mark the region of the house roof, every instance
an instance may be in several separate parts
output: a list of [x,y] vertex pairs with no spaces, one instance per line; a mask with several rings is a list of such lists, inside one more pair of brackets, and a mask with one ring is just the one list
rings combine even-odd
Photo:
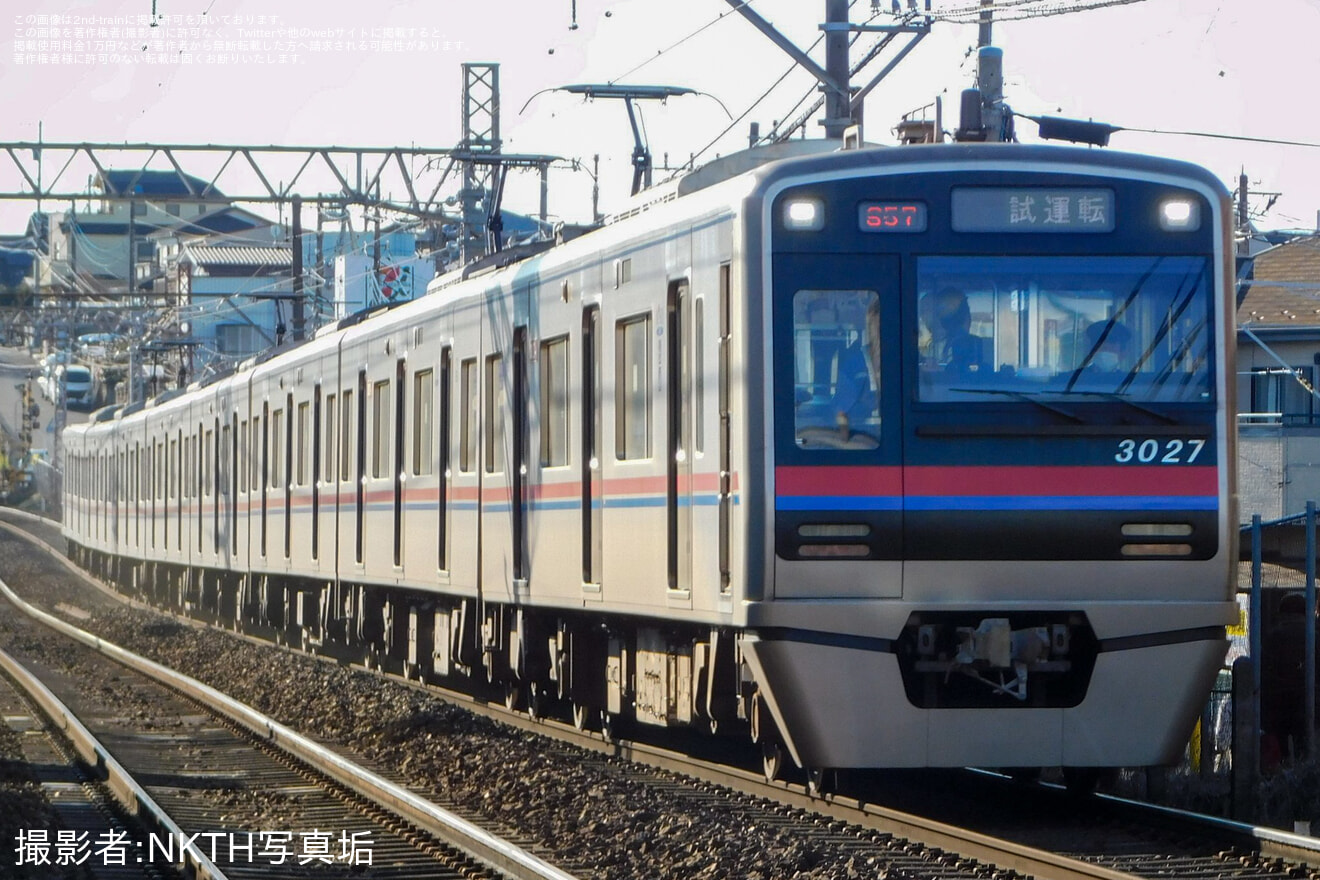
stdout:
[[[181,172],[148,170],[114,170],[105,171],[98,175],[98,182],[107,194],[118,195],[136,194],[161,197],[172,196],[187,198],[194,198],[208,186],[207,182]],[[224,194],[213,188],[207,195],[211,198],[224,198]]]
[[[248,211],[230,206],[224,206],[198,217],[173,219],[169,222],[151,222],[141,219],[135,219],[133,224],[134,234],[139,237],[182,234],[195,235],[230,234],[243,233],[270,225],[270,221]],[[129,229],[129,223],[110,214],[85,213],[76,215],[77,229],[86,235],[127,236]],[[61,226],[62,231],[68,232],[69,224],[75,220],[75,215],[65,213]]]
[[1266,328],[1320,327],[1320,236],[1310,236],[1281,244],[1262,252],[1255,257],[1251,286],[1238,310],[1238,325]]
[[292,263],[292,249],[288,247],[270,246],[223,246],[187,245],[184,249],[183,258],[199,266],[209,267],[254,267],[288,268]]
[[235,208],[225,208],[199,217],[187,219],[177,225],[166,227],[169,231],[187,234],[228,233],[246,231],[271,225],[269,221],[257,215]]

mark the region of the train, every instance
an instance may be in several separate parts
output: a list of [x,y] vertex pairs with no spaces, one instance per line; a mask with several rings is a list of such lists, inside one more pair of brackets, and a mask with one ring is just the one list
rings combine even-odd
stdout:
[[467,683],[534,714],[552,713],[612,736],[619,722],[752,738],[771,777],[800,766],[815,785],[834,768],[1061,767],[1083,777],[1099,768],[1176,762],[1221,666],[1237,614],[1232,226],[1228,193],[1207,170],[1170,159],[1066,146],[970,143],[837,150],[797,144],[727,157],[640,196],[635,206],[577,238],[509,249],[433,280],[424,297],[343,321],[217,378],[114,409],[65,430],[64,529],[73,558],[117,588],[238,629],[433,682]]

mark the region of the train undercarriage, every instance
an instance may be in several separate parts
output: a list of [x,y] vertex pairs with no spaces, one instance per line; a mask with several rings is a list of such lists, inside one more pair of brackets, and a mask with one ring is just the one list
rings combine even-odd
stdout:
[[[978,737],[1006,737],[1041,714],[1068,710],[1082,699],[1097,660],[1098,642],[1081,612],[1019,615],[984,619],[972,613],[914,614],[890,653],[861,652],[840,669],[835,659],[817,663],[810,644],[774,643],[775,631],[761,633],[567,609],[535,608],[387,586],[259,574],[251,575],[122,558],[73,544],[72,560],[122,593],[176,613],[263,640],[464,693],[539,717],[557,717],[612,740],[624,725],[640,736],[644,727],[716,733],[733,745],[749,740],[758,748],[767,779],[779,777],[796,764],[805,771],[808,787],[818,792],[833,787],[833,766],[889,766],[954,765],[911,750],[923,745],[886,740],[883,752],[818,748],[834,731],[820,719],[846,713],[848,705],[884,708],[887,717],[938,710],[930,718],[932,751],[938,724],[964,724],[989,701],[1010,713],[978,718]],[[801,698],[816,707],[792,706],[757,683],[763,679],[808,688]],[[1010,683],[991,681],[1000,647],[1009,657],[997,663],[1031,683],[1024,700]],[[1024,745],[1012,754],[1029,759],[1050,750]],[[780,718],[801,738],[789,741],[780,730]],[[1091,761],[1080,761],[1087,781],[1097,778]],[[881,687],[886,663],[894,666],[892,683]],[[853,756],[838,763],[820,759],[829,753]],[[1031,658],[1021,656],[1020,641],[1036,647]]]
[[687,727],[744,737],[750,734],[774,754],[778,736],[739,653],[734,631],[722,628],[680,627],[666,622],[554,609],[531,608],[384,586],[232,572],[121,558],[74,545],[69,552],[73,561],[121,593],[233,631],[398,675],[413,681],[451,687],[522,710],[534,717],[562,713],[580,729],[595,728],[610,740],[621,721],[668,728]]

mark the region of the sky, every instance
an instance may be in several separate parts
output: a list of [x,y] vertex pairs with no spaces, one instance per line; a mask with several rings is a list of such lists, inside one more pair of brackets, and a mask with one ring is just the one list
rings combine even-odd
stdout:
[[[600,207],[609,213],[628,202],[632,140],[623,104],[547,90],[584,81],[677,85],[703,93],[643,106],[642,117],[656,166],[730,153],[745,146],[750,121],[767,131],[814,88],[810,74],[795,69],[720,140],[719,135],[794,64],[723,0],[397,0],[374,4],[336,0],[154,0],[160,28],[148,29],[153,0],[7,0],[0,15],[6,45],[0,48],[0,94],[5,95],[4,141],[44,141],[451,147],[460,138],[462,62],[499,63],[504,151],[600,160]],[[1300,96],[1320,81],[1320,0],[1137,0],[1069,14],[1006,20],[1015,10],[1095,4],[1096,0],[1007,6],[993,29],[993,43],[1004,50],[1005,98],[1017,113],[1093,119],[1124,127],[1285,140],[1320,146],[1320,118]],[[1320,148],[1123,130],[1112,137],[1110,149],[1163,155],[1205,165],[1232,190],[1245,170],[1259,229],[1316,229],[1320,204]],[[870,93],[865,106],[865,137],[873,143],[894,144],[893,127],[903,114],[943,97],[946,129],[956,128],[959,92],[974,82],[977,26],[946,20],[976,0],[931,0],[938,18],[927,37]],[[753,0],[752,7],[803,49],[817,39],[825,0]],[[555,168],[550,175],[550,213],[571,223],[590,219],[592,179],[587,172]],[[534,213],[538,182],[526,173],[510,176],[505,207]],[[0,202],[0,233],[21,232],[34,202]],[[854,0],[853,22],[891,23],[890,0]],[[17,188],[18,172],[0,153],[0,189]],[[865,84],[894,55],[892,46],[853,80]],[[101,46],[100,27],[120,27],[120,46]],[[1035,123],[1018,120],[1019,140],[1038,141]],[[857,58],[875,37],[863,33],[852,51]],[[237,45],[261,32],[265,46]],[[822,46],[809,53],[823,63]]]

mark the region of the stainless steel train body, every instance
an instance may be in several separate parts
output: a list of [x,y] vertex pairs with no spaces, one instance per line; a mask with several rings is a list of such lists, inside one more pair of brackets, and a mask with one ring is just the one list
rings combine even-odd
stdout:
[[1208,173],[1180,163],[1095,151],[1010,145],[964,145],[842,152],[774,162],[703,188],[696,182],[591,234],[500,268],[439,279],[425,298],[319,336],[219,381],[67,429],[66,531],[76,555],[122,586],[324,650],[348,648],[419,677],[482,676],[541,711],[548,696],[572,706],[575,718],[742,729],[808,768],[935,765],[1096,766],[1158,764],[1177,758],[1225,652],[1235,558],[1231,265],[1227,194]]

